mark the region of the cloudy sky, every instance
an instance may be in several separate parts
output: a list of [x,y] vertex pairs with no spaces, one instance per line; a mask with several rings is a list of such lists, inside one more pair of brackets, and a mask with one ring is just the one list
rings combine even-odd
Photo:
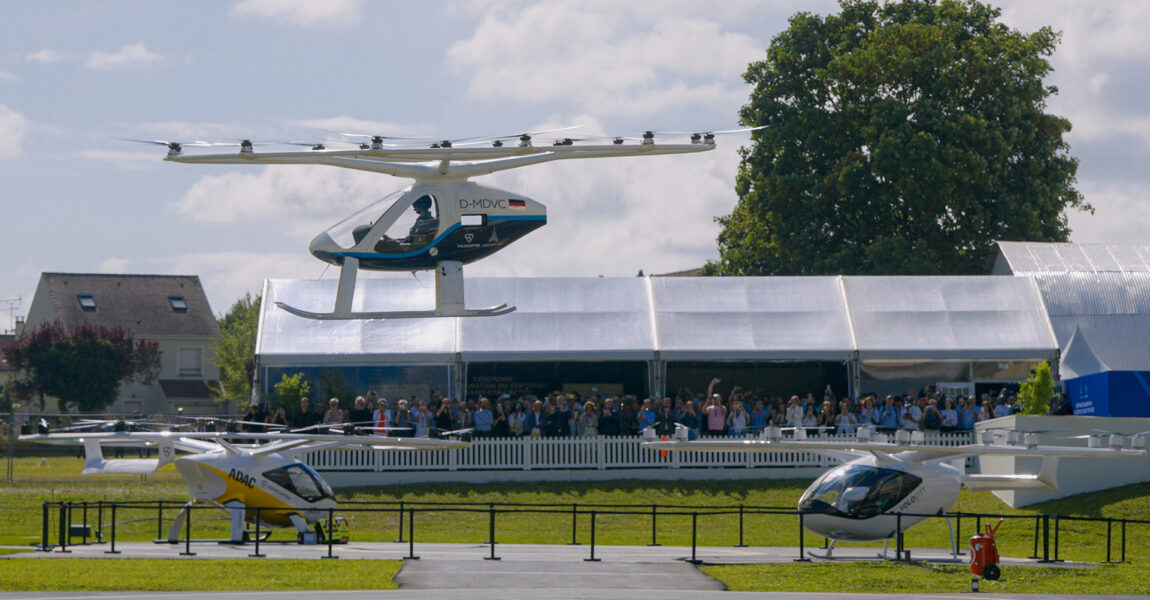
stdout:
[[[825,0],[656,1],[570,0],[537,3],[466,0],[435,2],[365,2],[358,0],[249,0],[192,2],[47,1],[5,3],[0,43],[0,300],[23,298],[15,314],[26,313],[41,271],[199,274],[217,314],[245,292],[259,293],[264,277],[335,278],[337,273],[306,253],[309,239],[357,208],[408,184],[404,179],[318,167],[254,167],[183,165],[161,162],[164,149],[121,139],[315,139],[341,131],[439,137],[494,135],[566,125],[581,125],[580,134],[634,135],[643,130],[732,129],[749,90],[740,77],[797,10],[831,13],[838,5]],[[557,162],[485,177],[482,182],[523,193],[548,205],[549,224],[498,254],[466,268],[471,276],[629,276],[694,268],[716,257],[714,217],[731,211],[740,136],[721,138],[719,150],[696,155]],[[1064,33],[1050,82],[1061,89],[1048,108],[1072,120],[1071,153],[1081,160],[1078,188],[1097,209],[1095,215],[1070,214],[1074,242],[1144,243],[1150,222],[1150,104],[1145,101],[1150,83],[1150,3],[1141,1],[1010,0],[1002,3],[1005,23],[1028,32],[1047,24]],[[11,328],[8,302],[0,302],[0,329]]]

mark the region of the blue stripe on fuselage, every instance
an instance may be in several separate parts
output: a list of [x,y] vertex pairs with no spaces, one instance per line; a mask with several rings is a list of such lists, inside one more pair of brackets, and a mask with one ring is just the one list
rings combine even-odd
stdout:
[[[426,252],[438,244],[449,235],[462,226],[457,222],[440,234],[429,244],[417,250],[398,254],[387,254],[371,252],[355,252],[351,251],[330,253],[334,257],[352,257],[361,259],[380,258],[396,259],[413,257]],[[523,216],[511,216],[489,217],[487,222],[510,221],[530,221],[539,220],[546,221],[546,215],[525,215]]]

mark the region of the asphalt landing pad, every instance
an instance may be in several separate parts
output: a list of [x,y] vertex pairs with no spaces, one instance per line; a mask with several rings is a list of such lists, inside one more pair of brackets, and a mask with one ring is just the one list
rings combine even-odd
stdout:
[[660,588],[675,590],[719,591],[724,589],[721,583],[704,575],[692,565],[683,561],[642,563],[633,562],[537,561],[528,559],[498,560],[407,560],[395,580],[403,590],[435,589],[509,589],[630,590]]

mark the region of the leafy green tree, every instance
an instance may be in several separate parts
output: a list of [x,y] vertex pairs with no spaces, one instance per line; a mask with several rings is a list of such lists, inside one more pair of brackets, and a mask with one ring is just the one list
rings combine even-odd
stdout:
[[1046,113],[1046,100],[1058,90],[1043,84],[1059,35],[1046,26],[1028,35],[998,22],[1001,10],[970,0],[909,0],[884,4],[863,0],[840,0],[841,13],[824,17],[802,12],[791,17],[789,28],[773,38],[764,60],[751,63],[743,78],[755,88],[739,115],[746,125],[767,127],[754,132],[750,148],[744,149],[736,184],[739,201],[731,214],[720,217],[719,262],[708,264],[704,274],[739,275],[852,274],[971,274],[984,272],[995,240],[1065,241],[1069,238],[1066,209],[1093,210],[1074,187],[1077,164],[1062,136],[1071,129],[1068,120]]
[[1054,394],[1054,383],[1049,363],[1043,361],[1034,368],[1028,380],[1020,384],[1019,398],[1023,414],[1034,415],[1042,415],[1047,413],[1051,405],[1051,400]]
[[289,415],[293,415],[299,411],[299,402],[301,398],[309,396],[310,388],[302,373],[297,373],[290,376],[283,374],[280,381],[273,386],[276,400],[280,406],[283,406]]
[[222,401],[230,400],[245,401],[250,400],[255,369],[255,357],[254,353],[262,298],[258,296],[253,299],[249,293],[236,301],[224,316],[217,320],[222,337],[213,343],[213,361],[220,369],[220,390],[214,390],[217,400]]
[[350,401],[353,395],[345,380],[341,369],[330,368],[323,371],[320,376],[319,386],[321,396],[320,401],[325,402],[331,398],[338,398],[342,403],[346,403]]
[[136,340],[124,328],[110,328],[97,324],[83,323],[68,331],[61,322],[47,323],[23,335],[1,348],[9,365],[20,372],[10,386],[13,397],[27,401],[37,400],[42,408],[45,395],[58,398],[64,407],[85,412],[101,412],[116,400],[121,384],[128,380],[150,385],[161,372],[161,351],[158,343],[146,340]]

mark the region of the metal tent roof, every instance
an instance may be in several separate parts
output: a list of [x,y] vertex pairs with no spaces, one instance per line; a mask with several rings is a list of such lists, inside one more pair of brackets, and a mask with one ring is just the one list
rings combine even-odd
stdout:
[[[1150,245],[998,242],[999,254],[996,260],[995,273],[1032,277],[1039,289],[1064,358],[1063,367],[1070,367],[1069,372],[1080,376],[1092,374],[1092,369],[1135,371],[1150,371],[1150,352],[1146,351],[1146,341],[1150,336]],[[1074,338],[1088,346],[1096,357],[1096,366],[1066,364],[1070,343]]]
[[996,274],[1027,275],[1053,273],[1150,273],[1150,246],[1144,245],[1014,242],[998,241],[999,252],[994,269]]
[[[439,364],[456,361],[625,360],[845,360],[855,358],[943,359],[1014,358],[1047,359],[1058,350],[1037,290],[1029,279],[1002,277],[895,277],[633,278],[468,278],[466,292],[469,307],[507,303],[518,307],[514,313],[498,317],[317,321],[296,317],[274,306],[278,300],[307,310],[328,311],[334,304],[336,280],[267,280],[256,349],[262,366]],[[360,279],[354,310],[423,310],[434,305],[434,285],[411,278]]]

